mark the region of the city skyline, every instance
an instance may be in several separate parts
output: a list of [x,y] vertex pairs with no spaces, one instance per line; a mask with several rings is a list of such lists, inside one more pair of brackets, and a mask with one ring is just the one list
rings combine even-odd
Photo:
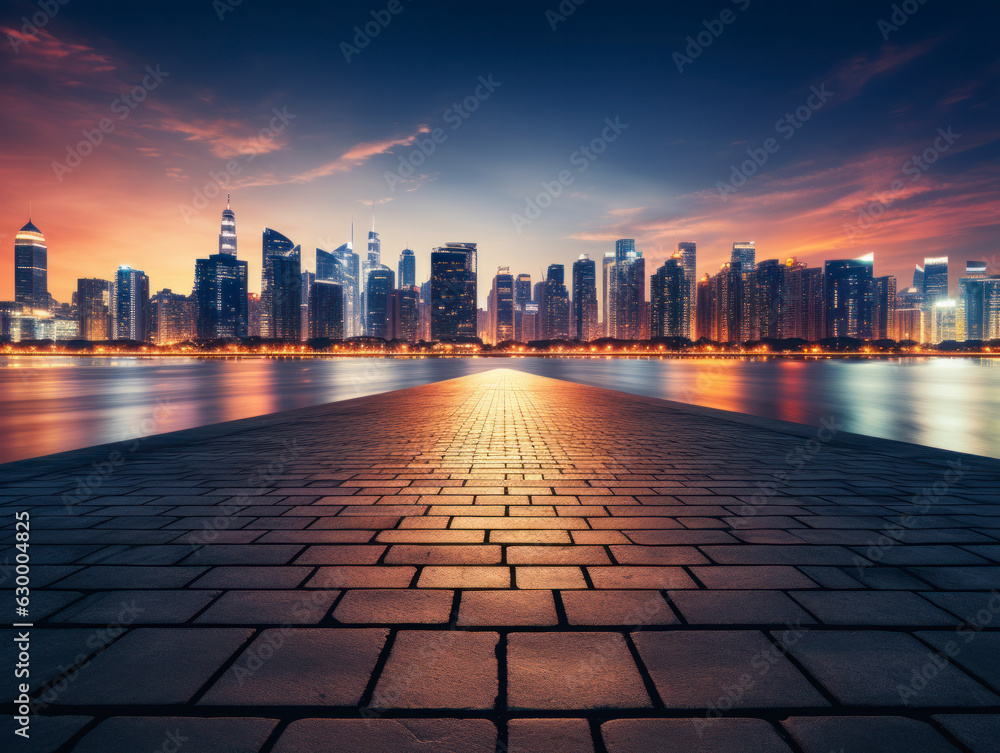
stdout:
[[[7,43],[0,58],[10,151],[0,189],[0,268],[10,269],[11,237],[31,214],[57,257],[48,289],[65,301],[77,280],[125,264],[154,270],[157,289],[190,286],[190,261],[213,253],[219,205],[232,190],[242,228],[277,227],[308,253],[317,246],[332,250],[347,240],[352,219],[366,229],[373,200],[386,258],[406,247],[417,250],[417,279],[429,277],[428,250],[449,239],[476,239],[482,270],[507,265],[536,275],[550,263],[570,263],[583,252],[597,260],[616,237],[634,237],[654,269],[669,258],[678,241],[692,239],[700,245],[699,276],[727,261],[733,238],[753,238],[767,258],[850,258],[874,251],[881,273],[907,277],[914,257],[994,259],[996,207],[1000,196],[996,101],[989,84],[997,66],[981,15],[921,5],[901,23],[891,21],[892,10],[858,2],[788,13],[744,1],[671,10],[666,20],[641,7],[609,8],[590,2],[554,18],[538,5],[511,4],[501,17],[475,7],[446,11],[404,3],[363,47],[353,37],[383,10],[359,3],[306,7],[313,25],[273,9],[227,4],[228,12],[183,2],[122,16],[109,1],[91,4],[85,17],[70,3],[34,31],[20,20],[39,11],[34,3],[16,2],[0,23]],[[304,61],[261,48],[270,32],[310,50]],[[171,39],[191,38],[191,56],[179,58]],[[0,300],[12,298],[12,283],[1,275]],[[101,141],[78,150],[85,131]],[[532,204],[550,204],[533,218]],[[260,282],[251,265],[250,290]]]

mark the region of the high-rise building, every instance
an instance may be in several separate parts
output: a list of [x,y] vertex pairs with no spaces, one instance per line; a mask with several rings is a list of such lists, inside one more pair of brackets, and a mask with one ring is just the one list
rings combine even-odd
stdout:
[[519,342],[526,342],[527,338],[524,337],[523,325],[523,315],[527,304],[531,302],[532,294],[531,275],[522,273],[516,276],[514,287],[514,339]]
[[248,301],[248,265],[246,261],[239,261],[235,254],[219,253],[196,261],[194,295],[197,302],[197,337],[204,339],[235,339],[247,337],[249,332]]
[[475,243],[448,243],[443,247],[435,248],[431,255],[431,336],[434,341],[450,341],[476,338],[478,330],[477,285],[477,247]]
[[315,279],[333,282],[341,282],[342,278],[341,269],[341,264],[336,253],[330,252],[317,248],[316,251],[316,266]]
[[[935,301],[931,314],[931,330],[930,343],[937,344],[946,341],[953,341],[957,339],[957,308],[956,301],[952,299],[944,299]],[[925,263],[925,273],[927,268]]]
[[268,300],[262,309],[262,322],[264,314],[269,314],[271,328],[269,337],[286,342],[299,342],[301,338],[301,294],[302,290],[300,256],[300,247],[296,246],[285,254],[274,254],[269,257]]
[[650,279],[651,338],[689,337],[685,324],[685,301],[688,297],[688,288],[686,275],[680,253],[664,263]]
[[778,259],[768,259],[760,262],[753,271],[751,284],[746,287],[748,296],[752,298],[750,331],[750,340],[777,339],[781,337],[783,310],[786,306],[786,302],[783,298],[785,267]]
[[582,254],[573,265],[573,282],[572,305],[574,330],[571,334],[573,338],[587,342],[600,337],[598,314],[598,309],[596,279],[596,263],[590,259],[588,254]]
[[616,254],[615,252],[605,252],[602,261],[602,319],[601,324],[603,337],[614,337],[614,331],[612,323],[614,307],[610,303],[613,294]]
[[260,295],[255,293],[248,293],[247,299],[248,321],[248,336],[257,338],[261,337],[261,302]]
[[515,339],[515,303],[514,278],[507,267],[499,267],[495,276],[491,292],[492,300],[492,313],[490,327],[490,338],[494,344]]
[[635,252],[635,239],[618,239],[615,243],[615,262],[623,262],[627,259],[629,254]]
[[362,332],[362,310],[361,306],[362,294],[362,279],[360,275],[360,256],[353,251],[353,240],[341,246],[333,252],[340,262],[340,281],[343,287],[344,295],[344,334],[345,338],[361,336]]
[[684,271],[687,288],[687,293],[685,303],[685,325],[686,331],[685,336],[693,340],[696,339],[696,308],[697,286],[696,265],[697,259],[696,242],[678,242],[677,248]]
[[149,279],[142,271],[133,269],[128,266],[121,266],[117,271],[111,290],[112,325],[111,340],[127,340],[143,342],[148,340],[149,308]]
[[874,293],[873,270],[873,253],[855,259],[827,261],[825,267],[826,337],[855,338],[865,340],[872,338]]
[[613,313],[614,337],[623,340],[637,340],[642,338],[642,334],[646,299],[645,292],[646,287],[645,262],[640,251],[630,250],[623,261],[615,263],[612,290]]
[[739,263],[741,272],[749,272],[755,269],[755,241],[747,242],[734,242],[732,251],[731,262],[734,266]]
[[308,340],[311,335],[311,326],[309,301],[311,289],[316,279],[315,273],[307,271],[301,271],[301,278],[300,309],[300,334],[303,341]]
[[15,303],[31,311],[48,311],[50,307],[50,299],[47,287],[47,247],[44,236],[29,218],[28,223],[16,233],[14,247],[14,273]]
[[712,311],[712,318],[710,339],[720,342],[740,342],[743,328],[743,274],[739,271],[740,263],[727,262],[721,266],[718,274],[711,277],[709,282]]
[[923,304],[926,310],[932,311],[935,304],[939,301],[948,299],[949,286],[948,281],[948,257],[924,258],[923,281]]
[[912,286],[922,297],[924,288],[924,281],[925,275],[924,268],[918,264],[916,264],[914,269],[912,281]]
[[876,340],[894,339],[896,331],[896,277],[892,275],[874,278],[873,327],[872,337]]
[[976,340],[988,340],[1000,338],[1000,275],[987,275],[987,263],[983,261],[967,261],[965,276],[958,281],[958,296],[956,300],[956,339],[961,341]]
[[[294,267],[299,266],[299,248],[287,237],[269,228],[263,230],[262,249],[261,326],[262,338],[292,339],[279,337],[274,319],[276,306],[283,306],[287,308],[288,301],[277,301],[271,284],[280,283],[280,289],[285,292],[293,282],[297,288],[300,284],[300,269],[294,269],[294,278],[285,280],[284,275],[290,276]],[[295,257],[296,264],[282,263],[282,273],[276,275],[272,268],[275,259],[288,259]],[[299,319],[298,302],[296,294],[295,309],[295,318]],[[298,340],[297,333],[294,339]]]
[[781,298],[781,338],[789,339],[793,338],[816,342],[825,337],[825,306],[823,269],[819,268],[809,268],[805,262],[799,262],[794,256],[785,261]]
[[710,275],[706,273],[697,283],[696,296],[696,324],[695,339],[712,339],[713,300]]
[[419,289],[415,286],[390,291],[390,318],[389,329],[392,339],[413,343],[418,339],[419,321]]
[[310,337],[315,338],[324,338],[334,340],[344,340],[344,306],[345,298],[342,284],[326,279],[316,279],[310,288],[309,294],[310,324]]
[[547,269],[542,304],[540,308],[541,328],[541,338],[548,340],[564,340],[570,337],[569,325],[570,315],[569,294],[565,282],[565,270],[563,264],[550,264]]
[[150,301],[150,338],[156,345],[168,345],[197,338],[198,303],[193,297],[174,293],[168,288],[154,294]]
[[218,253],[230,255],[234,257],[237,256],[237,243],[235,214],[231,208],[229,195],[227,193],[227,204],[222,213],[221,229],[219,237],[219,249]]
[[393,333],[390,328],[390,294],[395,287],[395,273],[388,267],[380,264],[369,271],[366,289],[366,319],[367,323],[366,336],[387,339],[393,339]]
[[79,322],[79,335],[81,339],[92,341],[104,341],[108,340],[110,329],[110,295],[111,283],[106,280],[94,278],[80,278],[77,284],[77,314]]
[[403,249],[400,254],[398,265],[398,285],[400,289],[406,289],[414,287],[416,284],[415,272],[416,268],[415,253],[409,249]]

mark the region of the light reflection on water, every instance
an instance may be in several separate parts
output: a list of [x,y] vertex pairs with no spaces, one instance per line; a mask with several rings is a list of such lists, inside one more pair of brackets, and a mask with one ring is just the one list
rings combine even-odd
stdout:
[[848,431],[1000,458],[1000,363],[986,359],[800,360],[769,359],[752,361],[729,359],[691,360],[525,359],[220,359],[66,358],[0,357],[0,461],[33,457],[97,444],[368,395],[499,368],[513,368],[550,377],[639,394],[812,425],[832,416]]

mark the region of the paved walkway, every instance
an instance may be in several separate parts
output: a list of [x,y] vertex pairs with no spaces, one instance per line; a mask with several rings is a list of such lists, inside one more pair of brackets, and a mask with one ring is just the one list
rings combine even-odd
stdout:
[[[4,587],[13,586],[13,511],[31,513],[31,689],[38,706],[30,744],[3,742],[3,750],[197,753],[391,751],[436,753],[705,751],[784,753],[996,751],[1000,732],[1000,510],[996,489],[1000,461],[846,435],[833,415],[821,430],[696,408],[501,370],[413,389],[2,466]],[[12,640],[3,641],[5,676],[16,660]]]

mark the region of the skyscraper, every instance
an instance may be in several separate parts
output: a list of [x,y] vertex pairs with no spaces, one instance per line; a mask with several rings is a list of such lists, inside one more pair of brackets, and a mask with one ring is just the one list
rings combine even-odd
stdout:
[[230,255],[235,257],[237,254],[237,248],[236,225],[235,214],[231,208],[229,195],[227,193],[227,204],[222,213],[221,230],[219,237],[219,249],[218,253]]
[[247,337],[249,332],[248,303],[248,265],[246,261],[239,261],[234,254],[218,253],[207,258],[196,260],[195,281],[195,296],[197,303],[197,337],[204,339],[234,339]]
[[[261,336],[266,339],[277,337],[274,319],[274,313],[276,302],[272,285],[275,280],[283,281],[281,274],[276,276],[272,268],[274,259],[294,256],[298,257],[298,248],[286,236],[266,227],[263,232],[262,247],[261,321]],[[294,281],[296,285],[300,284],[299,279],[300,270],[295,270]],[[291,274],[290,264],[283,264],[282,267],[289,267],[286,271]],[[296,317],[298,317],[298,303],[296,303]]]
[[787,339],[793,338],[816,342],[825,337],[825,301],[823,289],[823,270],[819,268],[808,268],[807,264],[793,257],[786,259],[782,285],[780,317],[781,321],[780,337]]
[[1000,338],[1000,275],[986,275],[987,263],[983,261],[967,261],[965,276],[958,281],[958,296],[956,300],[956,338],[962,341],[973,340],[988,340]]
[[80,278],[77,285],[77,312],[79,323],[79,335],[81,339],[92,341],[108,341],[110,326],[110,295],[111,283],[106,280],[94,278]]
[[301,337],[301,250],[298,245],[286,251],[277,251],[268,256],[266,287],[267,299],[262,292],[262,330],[265,316],[267,316],[270,324],[269,337],[286,342],[299,342]]
[[366,318],[367,322],[366,331],[366,336],[387,339],[393,339],[393,334],[390,328],[390,294],[395,286],[395,273],[388,267],[380,264],[369,271],[366,289]]
[[341,282],[342,277],[341,272],[340,263],[336,254],[317,248],[316,251],[316,269],[315,276],[316,280],[322,280],[334,282]]
[[549,340],[568,339],[570,335],[569,330],[570,311],[568,290],[565,285],[565,277],[564,264],[553,264],[548,266],[544,289],[544,296],[540,312],[541,318],[542,338]]
[[894,339],[896,331],[896,276],[891,275],[874,278],[873,327],[872,337],[877,340]]
[[309,339],[311,331],[310,309],[309,304],[311,289],[315,282],[316,278],[315,273],[304,270],[301,273],[300,312],[300,336],[303,341]]
[[476,338],[478,330],[477,285],[477,247],[475,243],[449,243],[442,247],[435,248],[431,255],[431,338],[436,341],[450,341]]
[[612,312],[614,307],[610,305],[614,283],[614,275],[616,256],[615,252],[605,252],[602,261],[602,331],[604,337],[614,337],[614,332],[611,323],[613,317]]
[[317,278],[310,289],[309,304],[310,337],[315,338],[325,338],[333,340],[344,340],[344,305],[345,297],[341,283]]
[[190,297],[174,293],[168,288],[154,294],[150,301],[150,340],[158,345],[168,345],[197,338],[197,301]]
[[688,337],[688,332],[685,327],[685,300],[688,295],[688,290],[683,262],[678,253],[672,258],[666,261],[650,279],[651,338]]
[[923,304],[926,310],[932,311],[935,304],[939,301],[948,299],[949,286],[948,281],[948,257],[938,257],[936,258],[925,258],[924,262],[923,283]]
[[341,245],[333,253],[340,261],[341,282],[345,298],[344,303],[344,338],[361,336],[362,330],[361,292],[360,261],[359,255],[353,252],[353,241]]
[[149,340],[147,328],[149,321],[149,279],[142,271],[133,269],[128,266],[121,266],[117,271],[111,290],[112,310],[112,325],[111,340],[127,340],[143,342]]
[[686,331],[685,336],[693,340],[696,339],[696,307],[697,285],[696,267],[697,255],[695,242],[678,242],[677,249],[680,254],[681,263],[684,270],[688,290],[685,302],[685,325]]
[[635,253],[635,239],[618,239],[615,243],[615,262],[624,262],[630,253]]
[[493,285],[491,293],[493,302],[493,314],[491,324],[491,339],[494,344],[514,340],[515,306],[514,278],[507,267],[499,267],[493,281]]
[[855,259],[826,261],[825,267],[826,337],[846,337],[866,340],[872,338],[874,293],[873,272],[873,253]]
[[415,257],[415,253],[409,249],[405,249],[401,251],[398,265],[398,285],[400,289],[406,289],[414,287],[416,284],[415,270],[416,266]]
[[573,291],[572,296],[573,322],[574,330],[571,334],[573,338],[587,342],[600,336],[599,329],[597,299],[596,276],[596,263],[586,254],[581,254],[577,261],[573,265]]
[[755,267],[755,241],[747,242],[734,242],[732,251],[731,262],[734,266],[738,262],[742,272],[747,272],[752,271]]
[[526,305],[531,302],[532,294],[531,275],[522,273],[518,275],[515,281],[514,294],[514,339],[520,342],[524,342],[529,338],[525,338],[523,328],[523,317]]
[[697,283],[696,304],[697,309],[696,316],[696,339],[712,339],[712,321],[713,305],[711,281],[711,276],[706,272]]
[[414,342],[418,339],[419,319],[419,290],[415,285],[408,288],[403,288],[391,291],[390,298],[390,333],[392,339],[408,342]]
[[624,260],[615,262],[614,266],[609,268],[609,314],[613,331],[612,336],[618,339],[635,340],[642,338],[645,305],[646,301],[645,292],[646,287],[645,260],[639,251],[629,250]]
[[49,310],[49,296],[47,288],[47,247],[44,236],[30,220],[15,236],[14,253],[14,274],[15,302],[30,310]]
[[916,264],[914,269],[912,281],[912,286],[922,297],[924,289],[924,283],[925,275],[924,268],[918,264]]
[[748,287],[752,302],[750,333],[750,340],[777,339],[781,337],[781,327],[783,310],[787,304],[783,296],[785,267],[777,258],[761,261],[752,272],[752,283]]

